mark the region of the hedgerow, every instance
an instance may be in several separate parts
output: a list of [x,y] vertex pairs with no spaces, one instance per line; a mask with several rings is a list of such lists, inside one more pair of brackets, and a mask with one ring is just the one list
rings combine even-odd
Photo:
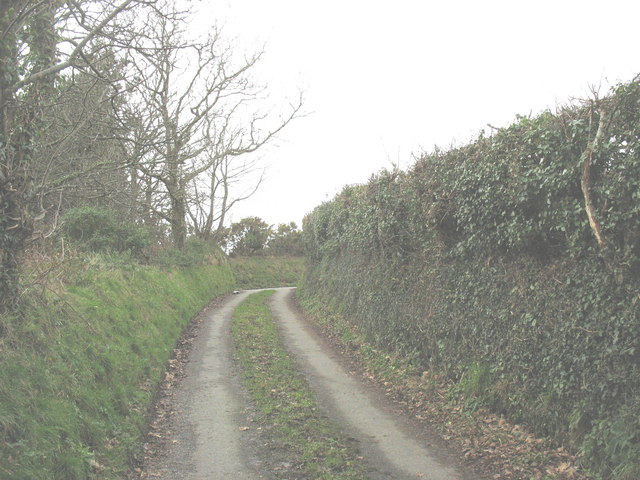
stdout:
[[437,369],[454,382],[481,370],[484,386],[476,393],[484,404],[582,452],[584,460],[598,476],[620,480],[640,478],[640,185],[640,81],[636,79],[613,90],[606,98],[576,103],[554,113],[547,111],[532,117],[520,117],[511,125],[460,148],[424,154],[409,171],[380,172],[365,184],[346,187],[336,198],[317,207],[304,221],[304,237],[309,266],[300,294],[330,297],[339,302],[351,319],[379,344],[411,356],[426,369]]

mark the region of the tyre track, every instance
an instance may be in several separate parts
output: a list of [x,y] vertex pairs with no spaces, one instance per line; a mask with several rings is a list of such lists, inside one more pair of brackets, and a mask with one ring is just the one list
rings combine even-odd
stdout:
[[256,480],[270,477],[259,472],[260,462],[248,443],[248,436],[244,430],[248,422],[245,396],[242,392],[232,358],[229,329],[233,311],[251,292],[244,292],[227,298],[222,304],[210,308],[204,312],[204,319],[199,333],[195,340],[186,369],[186,377],[176,386],[171,400],[174,413],[165,430],[169,440],[165,442],[166,451],[149,459],[139,478],[157,478],[167,480],[206,480],[229,479]]
[[[204,319],[193,345],[183,379],[174,388],[170,399],[172,414],[162,432],[164,450],[147,458],[139,475],[139,479],[188,480],[219,480],[226,479],[253,480],[274,478],[268,452],[261,451],[259,432],[249,432],[246,426],[252,423],[247,394],[240,384],[237,367],[233,361],[230,327],[234,310],[252,291],[246,291],[226,299],[203,312]],[[326,415],[335,420],[356,442],[368,466],[371,480],[393,479],[466,480],[470,478],[459,471],[447,457],[431,451],[405,418],[392,410],[384,397],[379,398],[343,368],[330,349],[323,344],[289,305],[294,288],[276,289],[270,305],[285,344],[300,366]]]
[[288,300],[294,289],[278,289],[272,300],[272,310],[281,327],[285,342],[298,360],[319,400],[325,407],[330,415],[338,420],[346,431],[357,440],[365,459],[374,469],[371,479],[405,479],[460,480],[466,478],[453,467],[447,465],[447,460],[436,457],[413,433],[410,425],[395,413],[384,406],[385,401],[381,399],[375,400],[359,379],[350,375],[305,326],[296,313],[289,306]]

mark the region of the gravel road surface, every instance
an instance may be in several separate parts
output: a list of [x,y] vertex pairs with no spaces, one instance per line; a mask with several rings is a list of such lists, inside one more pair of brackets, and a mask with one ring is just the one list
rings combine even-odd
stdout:
[[233,363],[229,332],[232,314],[236,307],[248,296],[248,291],[227,298],[222,304],[215,306],[206,311],[199,334],[195,340],[186,369],[186,376],[175,388],[171,399],[173,412],[165,433],[170,439],[164,442],[164,451],[148,459],[144,469],[143,478],[157,478],[171,480],[263,479],[269,478],[268,474],[259,473],[259,461],[248,444],[248,435],[243,434],[248,422],[247,396],[241,389],[237,371]]
[[[162,448],[146,458],[139,478],[158,478],[168,480],[208,480],[229,479],[248,480],[273,478],[269,461],[260,447],[259,432],[250,431],[251,411],[247,394],[241,386],[230,340],[230,324],[233,311],[252,291],[246,291],[228,298],[204,312],[204,320],[194,341],[183,379],[173,388],[170,398],[171,412],[162,431]],[[454,463],[445,453],[429,446],[431,442],[411,424],[410,420],[394,409],[383,395],[364,385],[361,379],[349,373],[326,343],[306,323],[291,305],[294,288],[277,289],[271,300],[271,308],[286,345],[308,379],[322,409],[339,423],[348,435],[356,441],[365,460],[369,465],[372,480],[388,479],[466,480],[470,478],[453,467]]]

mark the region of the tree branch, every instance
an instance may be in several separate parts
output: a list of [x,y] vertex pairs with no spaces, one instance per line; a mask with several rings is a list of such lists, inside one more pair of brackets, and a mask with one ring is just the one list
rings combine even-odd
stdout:
[[[591,193],[591,170],[593,155],[599,148],[612,115],[608,113],[604,107],[601,107],[598,128],[594,139],[588,143],[586,150],[582,153],[582,164],[581,187],[584,200],[585,208],[591,229],[600,248],[605,248],[606,244],[602,231],[601,225],[596,216]],[[593,110],[594,106],[592,101],[589,113],[590,128],[593,121]]]
[[12,91],[16,91],[30,84],[48,76],[52,75],[72,66],[76,58],[80,55],[87,44],[99,34],[101,33],[102,29],[118,15],[128,8],[132,4],[138,0],[125,0],[110,13],[90,31],[86,34],[84,38],[78,43],[70,54],[66,61],[60,63],[32,74],[26,78],[19,81],[12,86]]

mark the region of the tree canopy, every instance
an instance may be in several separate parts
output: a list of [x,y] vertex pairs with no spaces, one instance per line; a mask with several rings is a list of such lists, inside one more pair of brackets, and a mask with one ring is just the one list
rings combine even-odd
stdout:
[[294,221],[287,224],[281,224],[275,229],[259,217],[247,217],[233,224],[224,230],[222,241],[223,246],[232,256],[248,256],[261,255],[284,256],[302,256],[302,233]]

